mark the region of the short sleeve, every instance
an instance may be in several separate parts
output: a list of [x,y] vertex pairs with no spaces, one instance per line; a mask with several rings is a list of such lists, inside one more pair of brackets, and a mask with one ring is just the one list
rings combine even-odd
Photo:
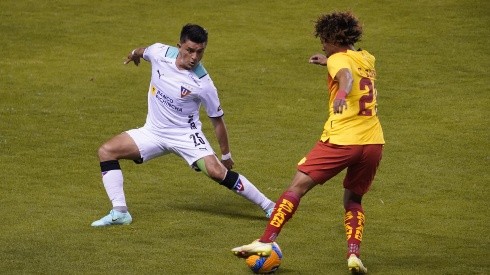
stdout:
[[155,44],[148,46],[145,50],[143,54],[143,58],[148,61],[153,62],[155,61],[158,55],[167,50],[166,48],[170,48],[168,46],[161,43],[155,43]]
[[220,117],[224,115],[224,113],[220,105],[220,101],[219,99],[217,90],[214,84],[208,74],[202,78],[204,84],[203,91],[200,95],[201,100],[208,116],[211,117]]
[[349,58],[345,55],[341,53],[336,53],[338,54],[334,54],[328,58],[327,62],[327,66],[328,72],[332,79],[334,79],[339,70],[345,68],[351,71],[349,60]]

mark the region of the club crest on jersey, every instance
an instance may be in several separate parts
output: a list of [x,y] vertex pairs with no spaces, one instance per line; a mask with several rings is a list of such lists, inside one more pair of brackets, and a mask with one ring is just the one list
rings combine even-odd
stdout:
[[235,185],[233,189],[237,190],[238,192],[242,192],[244,190],[244,186],[241,181],[239,178]]
[[182,98],[192,93],[191,92],[191,91],[186,88],[182,86],[181,87],[181,98]]

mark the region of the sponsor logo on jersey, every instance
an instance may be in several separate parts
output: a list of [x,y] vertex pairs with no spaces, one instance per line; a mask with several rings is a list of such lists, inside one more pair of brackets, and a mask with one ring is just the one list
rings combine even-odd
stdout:
[[181,98],[182,98],[192,93],[191,92],[191,91],[186,88],[182,86],[181,87]]
[[217,110],[219,113],[222,109],[221,106],[218,106]]
[[176,111],[181,112],[183,111],[182,107],[175,105],[174,100],[170,97],[165,94],[161,91],[157,89],[156,88],[156,93],[155,98],[168,108]]

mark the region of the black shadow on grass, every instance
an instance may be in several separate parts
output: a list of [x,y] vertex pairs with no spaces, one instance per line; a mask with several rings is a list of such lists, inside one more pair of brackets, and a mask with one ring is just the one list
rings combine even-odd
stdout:
[[194,212],[198,212],[207,213],[219,216],[223,216],[231,218],[239,218],[251,220],[266,220],[265,213],[261,216],[262,212],[256,212],[259,213],[254,215],[238,210],[233,207],[230,208],[225,205],[207,204],[194,205],[188,204],[175,204],[173,205],[168,205],[172,208],[181,210],[185,210]]

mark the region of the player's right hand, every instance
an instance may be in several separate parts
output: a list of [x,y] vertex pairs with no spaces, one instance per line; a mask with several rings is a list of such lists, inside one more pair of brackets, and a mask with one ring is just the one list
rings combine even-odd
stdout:
[[124,62],[125,65],[133,61],[136,66],[138,66],[140,62],[140,56],[139,56],[135,53],[135,49],[128,54],[128,55],[125,61]]
[[231,170],[233,167],[234,163],[233,159],[229,158],[231,159],[223,160],[221,160],[221,163],[228,169],[226,170]]

